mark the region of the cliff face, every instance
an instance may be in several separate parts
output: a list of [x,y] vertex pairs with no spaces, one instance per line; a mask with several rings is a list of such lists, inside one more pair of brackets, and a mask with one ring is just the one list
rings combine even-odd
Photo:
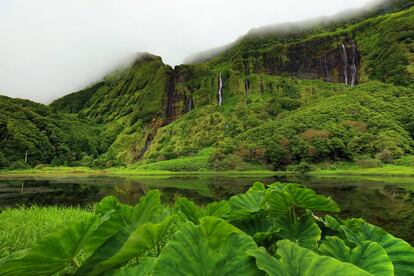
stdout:
[[[414,7],[391,14],[382,15],[339,26],[330,26],[295,32],[250,34],[213,59],[197,64],[177,66],[173,68],[163,63],[160,57],[147,54],[138,59],[128,68],[114,72],[90,88],[71,94],[52,103],[51,107],[57,111],[76,114],[93,120],[105,127],[101,135],[109,147],[106,152],[106,159],[132,163],[139,161],[169,159],[192,154],[206,147],[216,147],[225,138],[233,139],[238,135],[276,118],[281,114],[299,109],[307,103],[309,97],[317,98],[322,95],[345,91],[356,85],[378,80],[387,83],[414,87],[414,29],[406,27],[414,22]],[[281,148],[288,148],[286,140]],[[270,147],[277,148],[277,145],[269,143]]]
[[234,64],[233,68],[244,72],[247,77],[250,73],[259,74],[283,75],[285,74],[304,79],[320,79],[329,82],[334,82],[343,83],[354,86],[358,83],[358,74],[361,59],[356,42],[352,39],[343,41],[342,40],[323,39],[313,40],[302,43],[280,44],[263,51],[244,53],[239,61]]

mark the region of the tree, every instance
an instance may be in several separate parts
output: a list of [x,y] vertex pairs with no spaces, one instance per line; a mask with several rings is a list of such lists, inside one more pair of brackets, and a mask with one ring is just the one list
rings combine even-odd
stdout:
[[9,162],[6,157],[5,157],[3,153],[0,152],[0,169],[7,168],[9,164]]

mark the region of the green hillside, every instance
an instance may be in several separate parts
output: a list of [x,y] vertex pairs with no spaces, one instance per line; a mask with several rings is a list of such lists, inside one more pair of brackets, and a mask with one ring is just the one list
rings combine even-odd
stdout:
[[68,165],[75,165],[75,161],[79,160],[88,155],[97,157],[106,150],[106,147],[98,137],[100,129],[94,122],[88,119],[80,119],[74,115],[52,112],[49,107],[26,100],[13,99],[0,95],[0,168],[6,167],[19,168],[41,164]]
[[[57,100],[48,108],[41,106],[47,113],[39,116],[63,133],[54,144],[47,129],[43,136],[31,132],[34,148],[47,143],[46,157],[35,154],[37,159],[29,164],[50,163],[57,154],[60,162],[105,166],[120,164],[157,168],[156,162],[175,162],[189,164],[192,157],[195,165],[190,169],[244,169],[261,167],[280,168],[305,162],[311,163],[375,159],[389,163],[414,151],[414,31],[414,12],[413,1],[389,1],[380,5],[370,13],[342,20],[315,21],[307,29],[294,24],[274,26],[253,30],[226,50],[204,62],[172,68],[162,62],[161,57],[143,53],[129,66],[116,71],[90,87]],[[1,152],[9,162],[21,161],[27,150],[20,141],[14,143],[2,137]],[[75,157],[57,153],[58,143],[74,147]],[[66,142],[73,138],[85,141],[81,146]],[[45,129],[36,122],[30,122],[40,134]],[[34,103],[24,109],[36,114]],[[85,135],[71,135],[79,132]]]

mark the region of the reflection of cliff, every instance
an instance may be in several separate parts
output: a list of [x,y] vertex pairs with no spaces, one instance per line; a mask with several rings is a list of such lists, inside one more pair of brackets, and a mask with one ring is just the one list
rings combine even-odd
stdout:
[[403,189],[393,185],[388,185],[381,188],[370,189],[366,188],[356,188],[344,190],[340,188],[327,188],[315,189],[320,193],[332,196],[334,200],[336,200],[340,206],[342,211],[340,216],[344,218],[355,217],[359,217],[363,218],[369,222],[380,226],[390,233],[407,241],[414,245],[414,193]]
[[84,185],[76,183],[58,183],[51,180],[15,180],[2,185],[0,189],[0,209],[8,206],[27,205],[63,205],[77,205],[86,206],[94,202],[99,201],[102,196],[100,194],[101,189],[95,185]]

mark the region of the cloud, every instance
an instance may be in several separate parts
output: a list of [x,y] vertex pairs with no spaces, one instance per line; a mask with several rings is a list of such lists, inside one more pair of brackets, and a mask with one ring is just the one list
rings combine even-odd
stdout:
[[296,21],[314,17],[333,14],[345,9],[359,7],[369,2],[369,0],[264,0],[249,1],[245,0],[153,0],[149,1],[137,0],[14,0],[0,0],[0,94],[16,97],[26,98],[45,103],[71,92],[81,89],[102,77],[120,64],[132,59],[136,52],[145,51],[162,56],[165,62],[171,65],[180,64],[187,57],[197,52],[230,43],[253,28],[280,22]]

